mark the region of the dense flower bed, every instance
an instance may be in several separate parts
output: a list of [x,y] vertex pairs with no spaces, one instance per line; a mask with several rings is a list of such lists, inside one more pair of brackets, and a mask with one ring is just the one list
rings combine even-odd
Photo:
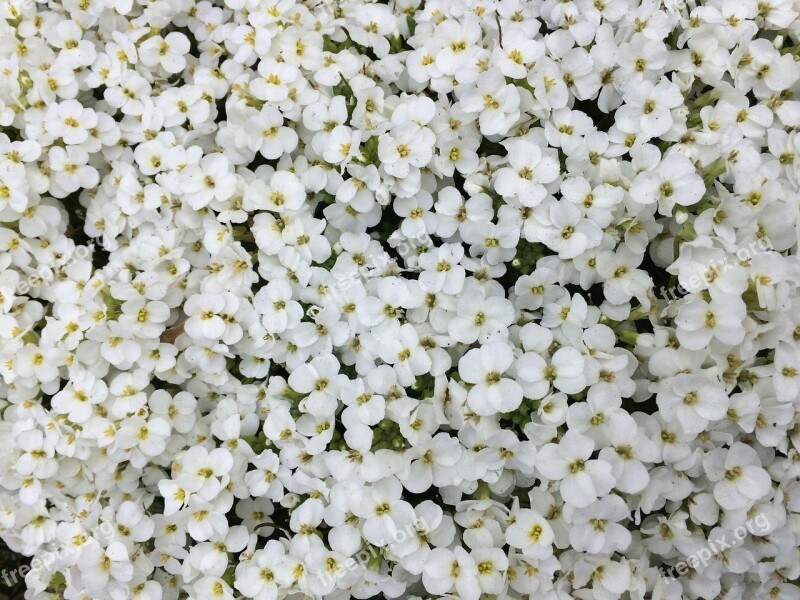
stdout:
[[2,0],[0,15],[0,538],[31,565],[2,572],[5,581],[25,579],[26,598],[104,599],[505,598],[569,599],[800,599],[800,306],[798,257],[800,26],[799,0],[412,0],[319,2],[315,0]]

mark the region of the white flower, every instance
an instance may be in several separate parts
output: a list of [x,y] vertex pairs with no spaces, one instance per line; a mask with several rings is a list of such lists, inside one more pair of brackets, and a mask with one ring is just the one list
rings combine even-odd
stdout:
[[637,134],[642,133],[649,138],[660,136],[668,131],[673,125],[673,121],[670,110],[682,104],[683,98],[677,85],[665,79],[655,85],[647,80],[630,84],[623,97],[625,103],[619,108],[615,122],[624,133]]
[[116,434],[116,443],[119,448],[130,452],[130,463],[139,467],[144,466],[149,459],[161,455],[166,448],[166,441],[171,432],[169,424],[163,419],[156,417],[146,420],[141,417],[128,418]]
[[500,71],[494,69],[490,69],[478,75],[474,88],[466,91],[459,99],[462,109],[469,113],[479,113],[479,121],[481,133],[488,136],[506,133],[519,117],[520,96],[515,85],[505,83],[505,79]]
[[191,584],[191,597],[198,598],[213,598],[221,600],[233,600],[235,596],[229,584],[222,578],[210,576],[202,576]]
[[568,505],[570,518],[572,525],[570,532],[570,543],[576,550],[583,551],[593,554],[610,554],[626,550],[631,543],[632,537],[629,531],[617,522],[628,518],[629,512],[625,503],[619,496],[611,495],[598,500],[587,507],[579,509],[573,509]]
[[755,450],[749,446],[740,442],[735,442],[727,452],[721,448],[715,449],[704,459],[703,463],[708,476],[712,482],[716,482],[713,488],[714,498],[724,510],[748,509],[755,502],[762,498],[769,492],[771,485],[771,480],[768,472],[761,467],[761,460]]
[[[456,307],[456,314],[448,324],[447,331],[454,340],[464,343],[471,343],[479,340],[485,342],[504,337],[504,333],[513,320],[514,314],[513,307],[509,301],[503,298],[493,297],[484,297],[484,292],[476,290],[474,284],[464,287],[464,292]],[[467,292],[475,289],[474,293]]]
[[179,73],[186,67],[185,57],[190,48],[189,39],[181,32],[172,32],[163,37],[158,35],[148,38],[138,48],[139,59],[142,64],[151,67],[159,65],[168,73],[172,74]]
[[497,192],[504,196],[516,198],[522,205],[532,207],[538,205],[546,196],[548,191],[545,186],[555,181],[559,175],[559,166],[556,153],[550,150],[544,154],[538,145],[518,138],[505,143],[508,153],[509,167],[504,167],[498,170],[496,174],[495,187]]
[[405,569],[414,574],[421,574],[423,570],[431,551],[431,544],[435,547],[446,547],[452,542],[455,534],[455,527],[452,520],[439,505],[427,499],[415,507],[416,520],[413,525],[405,524],[403,530],[409,535],[400,536],[390,544],[391,550],[401,558]]
[[98,120],[96,113],[92,110],[85,107],[75,100],[67,100],[60,103],[51,105],[46,116],[45,129],[55,138],[62,138],[65,144],[81,144],[89,138],[89,130],[97,126]]
[[608,302],[615,305],[624,304],[634,297],[645,303],[647,302],[646,293],[650,281],[646,272],[637,268],[642,263],[642,256],[633,251],[627,246],[619,246],[618,252],[606,251],[599,252],[596,258],[596,266],[598,274],[604,278],[603,285],[603,293]]
[[504,342],[490,342],[477,349],[470,350],[459,362],[459,372],[463,380],[474,385],[468,393],[468,402],[471,409],[481,415],[492,415],[498,413],[507,413],[516,409],[522,401],[522,387],[512,379],[503,376],[510,368],[514,359],[511,348]]
[[380,342],[380,347],[379,351],[381,359],[393,366],[398,378],[398,382],[402,385],[411,385],[414,381],[415,377],[428,372],[431,366],[431,359],[420,344],[419,335],[412,325],[407,323],[396,329]]
[[724,390],[716,382],[701,374],[680,374],[670,379],[670,387],[665,386],[658,392],[657,403],[663,417],[668,421],[677,420],[685,432],[692,434],[696,434],[704,430],[708,423],[721,419],[725,416],[729,402],[727,395]]
[[481,589],[474,559],[462,547],[456,547],[454,551],[446,548],[436,548],[432,550],[425,565],[423,573],[423,582],[427,591],[432,594],[443,595],[454,589],[460,598],[467,600],[477,600],[481,594]]
[[412,506],[400,499],[403,487],[395,477],[387,477],[372,484],[361,492],[361,497],[353,498],[351,508],[353,513],[364,519],[362,531],[365,538],[371,543],[377,546],[386,546],[398,533],[398,524],[412,522],[414,518]]
[[195,209],[202,208],[213,200],[224,201],[232,195],[235,184],[235,176],[229,172],[228,160],[222,154],[210,154],[203,157],[199,164],[186,166],[181,172],[181,188],[190,206]]
[[432,251],[424,253],[420,258],[419,265],[424,271],[419,275],[420,287],[427,293],[443,292],[447,294],[456,294],[462,290],[465,279],[465,270],[459,263],[464,255],[463,247],[456,244],[445,244]]
[[385,171],[390,175],[400,178],[408,177],[412,168],[422,168],[430,162],[433,152],[432,144],[428,143],[422,129],[408,126],[397,126],[389,133],[381,135],[378,142],[378,156]]
[[198,572],[221,578],[227,568],[229,553],[238,553],[247,545],[248,535],[246,528],[240,525],[231,527],[224,534],[218,533],[212,536],[209,540],[192,547],[186,563],[190,564]]
[[550,221],[550,227],[546,228],[543,238],[548,247],[558,253],[559,257],[567,259],[574,258],[588,249],[598,246],[602,238],[602,231],[598,226],[588,219],[583,219],[579,209],[570,203],[559,202],[551,205],[549,213]]
[[565,347],[557,349],[550,360],[550,364],[539,354],[528,352],[523,354],[518,360],[516,369],[525,395],[531,398],[542,398],[549,390],[551,385],[560,391],[574,394],[584,389],[586,382],[584,371],[584,360],[580,353],[574,348]]
[[267,332],[275,334],[280,333],[299,324],[302,317],[302,308],[299,303],[293,300],[291,287],[285,281],[277,280],[260,289],[253,300],[253,307],[262,315],[262,323]]
[[592,440],[573,431],[568,431],[558,444],[547,444],[539,450],[537,468],[546,479],[560,482],[560,492],[565,502],[577,508],[585,508],[598,498],[604,496],[613,486],[615,481],[609,464],[603,461],[590,459],[595,444]]
[[405,488],[414,493],[421,493],[427,490],[432,485],[439,487],[456,484],[458,479],[453,476],[453,469],[461,457],[462,448],[457,439],[449,436],[445,433],[440,433],[433,437],[430,443],[421,445],[416,453],[420,457],[410,463],[409,477],[404,482]]
[[293,390],[302,394],[307,394],[301,404],[303,410],[315,416],[322,417],[333,414],[336,408],[338,393],[339,389],[343,383],[344,376],[338,374],[339,368],[339,362],[334,356],[327,355],[314,358],[309,362],[293,370],[289,377],[288,382]]
[[506,540],[509,545],[522,551],[526,556],[536,559],[545,559],[552,555],[553,549],[554,533],[547,521],[541,514],[531,509],[518,509],[514,515],[514,521],[506,530]]
[[503,593],[505,586],[506,572],[509,565],[509,561],[504,551],[498,548],[479,548],[472,551],[471,556],[477,567],[478,582],[482,591],[488,594],[499,594]]
[[159,335],[165,328],[164,323],[168,320],[170,313],[169,308],[164,302],[158,301],[147,302],[142,298],[134,298],[123,303],[122,308],[123,313],[119,318],[119,323],[127,327],[133,331],[137,331],[144,337],[149,337],[153,338]]
[[82,377],[73,379],[68,386],[53,397],[52,402],[53,408],[59,412],[67,415],[70,421],[80,424],[86,422],[93,413],[93,406],[101,403],[107,398],[108,388],[104,380],[99,380],[87,371]]
[[115,541],[110,543],[107,548],[103,548],[100,544],[93,540],[81,550],[81,562],[80,573],[81,579],[87,590],[93,590],[89,593],[101,593],[112,582],[128,582],[133,576],[134,569],[129,557],[128,551],[122,543]]
[[575,573],[576,579],[574,585],[583,586],[591,581],[593,596],[599,600],[609,600],[616,597],[630,586],[631,576],[631,570],[626,561],[615,562],[610,557],[586,555],[575,566]]
[[256,551],[250,562],[237,564],[235,586],[238,591],[255,600],[269,600],[277,596],[278,590],[275,572],[286,551],[283,546],[278,540],[269,540],[264,548]]
[[123,114],[133,116],[141,116],[145,111],[145,107],[149,99],[152,89],[149,83],[140,75],[134,71],[127,69],[122,72],[118,84],[105,88],[104,97],[111,107],[120,109]]
[[675,320],[677,327],[677,335],[681,345],[690,350],[696,350],[706,347],[713,339],[730,346],[734,346],[742,341],[745,335],[743,324],[746,307],[740,296],[726,295],[719,295],[708,302],[700,297],[693,298],[681,307]]
[[469,58],[481,36],[480,26],[477,20],[468,18],[460,22],[456,20],[446,20],[435,29],[434,36],[438,48],[436,52],[436,65],[444,75],[454,75],[465,61]]
[[676,204],[682,206],[689,206],[699,201],[702,197],[705,190],[702,178],[697,173],[695,168],[688,159],[677,154],[671,154],[660,162],[655,170],[639,174],[630,186],[630,193],[633,201],[642,204],[650,204],[658,201],[659,210],[663,214],[670,214]]
[[216,448],[209,453],[203,446],[193,446],[184,453],[181,459],[181,469],[178,474],[179,480],[186,490],[208,500],[214,499],[219,492],[229,479],[228,475],[233,465],[233,458],[228,450],[221,448]]
[[225,328],[225,323],[220,315],[225,307],[225,299],[221,295],[209,293],[197,294],[187,300],[184,309],[188,317],[184,325],[186,332],[194,338],[203,338],[213,340],[219,339],[223,335]]
[[87,164],[89,160],[89,154],[79,147],[71,146],[64,148],[56,146],[51,148],[48,155],[50,166],[52,170],[51,180],[53,185],[52,194],[58,198],[63,198],[81,188],[93,188],[99,183],[99,175],[95,168]]

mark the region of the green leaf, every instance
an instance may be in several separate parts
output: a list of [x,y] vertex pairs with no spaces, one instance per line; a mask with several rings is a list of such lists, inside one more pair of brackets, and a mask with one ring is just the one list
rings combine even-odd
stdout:
[[416,23],[415,19],[410,16],[407,16],[406,19],[407,25],[410,33],[410,37],[415,35]]

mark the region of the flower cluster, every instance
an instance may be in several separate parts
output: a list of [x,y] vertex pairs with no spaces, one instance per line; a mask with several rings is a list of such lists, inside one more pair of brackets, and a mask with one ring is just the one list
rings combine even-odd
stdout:
[[[800,203],[800,0],[2,0],[0,14],[0,538],[13,550],[39,562],[26,574],[27,598],[174,600],[404,598],[593,600],[711,598],[797,599],[800,574]],[[735,539],[736,545],[711,546],[708,540]]]

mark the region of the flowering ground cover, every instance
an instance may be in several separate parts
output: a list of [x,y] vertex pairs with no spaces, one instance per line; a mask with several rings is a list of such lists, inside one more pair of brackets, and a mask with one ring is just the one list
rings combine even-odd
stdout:
[[0,598],[99,600],[362,599],[559,600],[800,599],[800,264],[797,259],[800,168],[800,0],[0,0]]

